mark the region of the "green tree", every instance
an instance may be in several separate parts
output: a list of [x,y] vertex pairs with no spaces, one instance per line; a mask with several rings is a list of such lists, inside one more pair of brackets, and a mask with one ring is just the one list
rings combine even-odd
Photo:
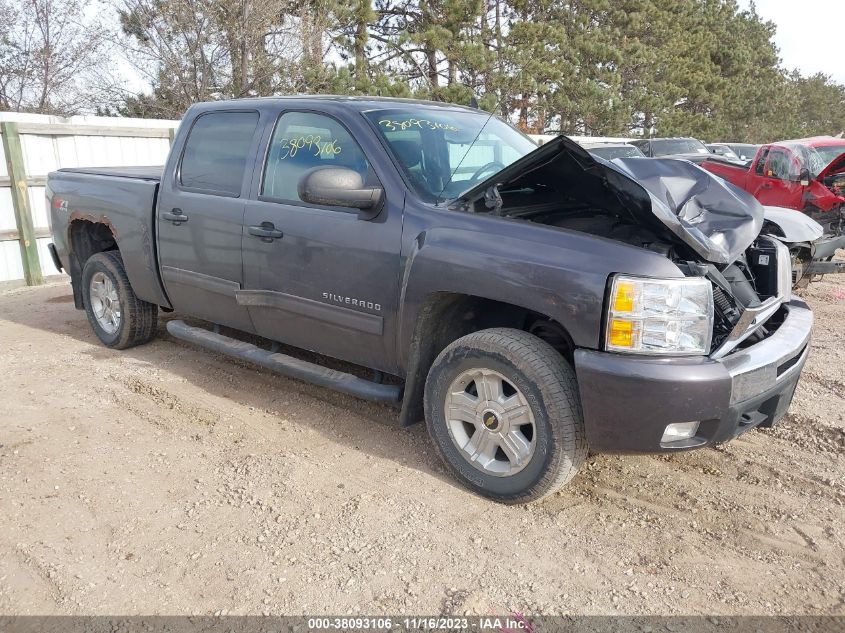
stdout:
[[804,77],[783,68],[773,41],[776,26],[761,19],[753,5],[741,11],[736,0],[349,0],[262,0],[109,0],[118,6],[123,33],[130,37],[130,57],[152,85],[150,94],[129,96],[118,111],[125,114],[179,116],[190,104],[201,100],[298,92],[414,96],[467,104],[476,97],[481,106],[515,122],[525,131],[607,135],[693,135],[707,140],[766,141],[798,135],[841,132],[845,126],[844,88],[824,75]]
[[790,79],[790,85],[797,102],[796,112],[798,124],[795,136],[836,135],[845,132],[845,86],[834,82],[829,76],[820,73],[806,78],[794,73]]

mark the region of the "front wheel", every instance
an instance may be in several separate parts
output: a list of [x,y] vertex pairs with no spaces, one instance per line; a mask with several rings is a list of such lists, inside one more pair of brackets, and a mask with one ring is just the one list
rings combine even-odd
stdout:
[[155,336],[157,327],[158,306],[137,298],[130,284],[124,268],[121,256],[118,251],[108,251],[95,254],[88,259],[83,269],[82,278],[83,300],[90,325],[101,342],[109,348],[124,349],[148,342]]
[[572,478],[586,458],[587,446],[575,374],[567,362],[549,344],[530,334],[516,329],[497,328],[472,333],[457,340],[442,351],[431,367],[425,387],[425,409],[427,426],[437,451],[451,471],[467,486],[480,494],[504,503],[523,503],[537,500],[557,490]]

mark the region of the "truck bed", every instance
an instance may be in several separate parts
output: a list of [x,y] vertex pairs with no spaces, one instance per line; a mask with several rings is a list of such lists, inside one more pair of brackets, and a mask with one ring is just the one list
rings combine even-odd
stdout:
[[58,170],[62,172],[77,173],[81,174],[102,176],[119,177],[160,182],[164,167],[162,166],[137,166],[133,167],[109,167],[65,168]]
[[[74,270],[70,255],[69,241],[71,224],[76,221],[100,223],[107,225],[112,233],[121,239],[120,248],[126,272],[135,293],[140,299],[159,305],[170,306],[162,285],[158,270],[155,239],[156,231],[155,215],[157,195],[163,171],[162,167],[121,167],[115,168],[83,168],[61,169],[48,175],[47,195],[50,200],[51,221],[55,247],[61,260],[68,270]],[[75,262],[81,268],[84,262]],[[62,204],[54,203],[57,197]]]
[[743,164],[725,160],[720,157],[717,158],[715,157],[709,157],[701,163],[701,167],[743,189],[746,189],[746,183],[753,161]]
[[753,159],[741,162],[730,160],[718,155],[711,155],[713,156],[708,156],[706,160],[710,162],[731,167],[737,168],[744,171],[749,171],[753,163]]

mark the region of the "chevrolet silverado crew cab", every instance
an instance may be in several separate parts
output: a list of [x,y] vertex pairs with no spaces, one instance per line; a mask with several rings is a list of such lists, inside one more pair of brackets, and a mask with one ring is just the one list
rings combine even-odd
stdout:
[[[756,427],[773,425],[787,411],[808,353],[813,313],[792,295],[789,254],[783,243],[764,232],[763,209],[750,195],[686,161],[638,158],[603,161],[563,136],[539,148],[507,123],[479,110],[423,101],[336,97],[284,97],[197,104],[185,114],[164,168],[64,169],[49,174],[48,191],[56,263],[70,274],[76,307],[86,310],[93,331],[106,346],[121,349],[148,342],[156,335],[159,311],[190,317],[166,322],[171,336],[304,380],[401,407],[398,417],[404,426],[425,419],[435,449],[456,478],[474,491],[503,502],[528,502],[554,491],[574,475],[589,452],[670,452],[715,445]],[[346,361],[346,373],[304,360],[291,347]]]

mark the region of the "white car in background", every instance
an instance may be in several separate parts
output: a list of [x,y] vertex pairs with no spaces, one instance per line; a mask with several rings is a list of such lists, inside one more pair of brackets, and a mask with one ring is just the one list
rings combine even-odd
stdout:
[[[631,139],[620,137],[576,136],[568,137],[587,150],[592,154],[606,160],[611,160],[615,158],[640,157],[644,157],[644,154],[636,147],[629,142]],[[538,145],[542,145],[547,142],[555,138],[558,135],[529,135]]]
[[580,143],[591,155],[607,160],[618,158],[645,157],[646,156],[635,146],[628,143],[614,143],[607,142],[603,143]]

